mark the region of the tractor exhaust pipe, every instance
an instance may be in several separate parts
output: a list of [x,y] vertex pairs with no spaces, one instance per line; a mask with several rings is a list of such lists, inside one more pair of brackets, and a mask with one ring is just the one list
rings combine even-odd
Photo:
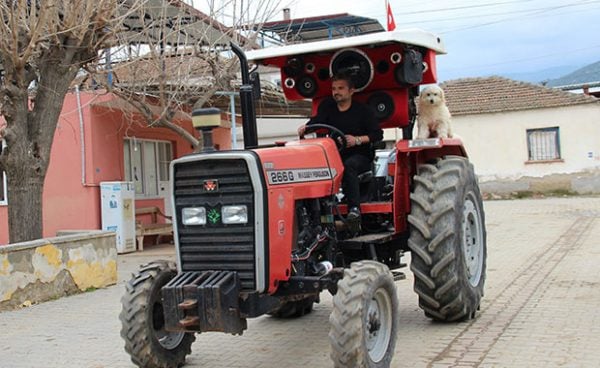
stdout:
[[242,122],[243,130],[244,148],[247,149],[258,147],[256,116],[254,102],[254,88],[251,80],[246,57],[244,51],[237,45],[232,42],[231,45],[232,50],[240,60],[240,64],[242,77],[242,84],[240,88],[240,102],[242,113]]

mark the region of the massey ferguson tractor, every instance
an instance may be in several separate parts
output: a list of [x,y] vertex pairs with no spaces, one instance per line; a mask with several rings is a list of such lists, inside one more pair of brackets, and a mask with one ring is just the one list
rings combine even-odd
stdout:
[[[399,327],[396,281],[405,278],[403,256],[410,252],[415,291],[425,316],[435,321],[449,322],[473,319],[483,296],[486,265],[486,234],[482,201],[475,172],[459,139],[411,139],[417,112],[416,103],[420,85],[436,83],[436,55],[446,52],[440,39],[419,29],[376,33],[348,38],[262,49],[246,53],[232,43],[232,50],[240,60],[242,76],[240,91],[243,118],[244,150],[198,152],[171,162],[174,239],[177,263],[159,261],[143,266],[127,284],[120,316],[125,348],[139,367],[178,367],[183,365],[197,333],[220,332],[241,335],[247,327],[247,319],[267,314],[277,318],[299,317],[309,313],[323,291],[333,294],[329,336],[334,367],[390,367]],[[356,85],[355,99],[371,105],[382,128],[402,128],[403,137],[386,150],[377,150],[371,171],[360,174],[362,223],[358,229],[349,222],[341,185],[344,169],[340,154],[347,146],[342,131],[324,124],[310,125],[303,139],[263,146],[258,145],[254,100],[260,90],[257,73],[251,71],[247,61],[280,69],[283,92],[288,100],[310,99],[314,114],[322,101],[331,94],[331,76],[339,72],[351,73]]]

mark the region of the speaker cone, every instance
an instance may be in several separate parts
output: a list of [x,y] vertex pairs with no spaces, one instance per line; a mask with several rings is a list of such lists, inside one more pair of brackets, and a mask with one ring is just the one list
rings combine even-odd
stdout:
[[324,81],[328,79],[329,79],[330,75],[329,74],[329,70],[325,68],[320,68],[317,74],[319,80]]
[[390,55],[390,60],[393,64],[397,64],[401,62],[402,60],[402,56],[399,52],[395,52]]
[[393,99],[388,93],[382,92],[377,92],[368,97],[367,104],[375,111],[375,115],[378,120],[385,120],[389,118],[394,112],[395,107]]
[[313,97],[317,91],[317,83],[313,77],[305,75],[299,79],[296,86],[298,93],[304,97],[309,98]]
[[373,79],[374,70],[372,62],[364,52],[358,49],[350,48],[352,49],[344,49],[339,51],[332,57],[330,66],[331,74],[334,75],[341,73],[350,75],[354,82],[356,91],[360,91],[366,88]]
[[286,78],[284,82],[285,87],[290,88],[290,89],[294,87],[295,86],[295,82],[293,78]]

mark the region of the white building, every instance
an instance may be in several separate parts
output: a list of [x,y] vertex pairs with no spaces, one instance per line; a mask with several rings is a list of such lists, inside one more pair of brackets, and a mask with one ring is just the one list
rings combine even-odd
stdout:
[[453,131],[461,137],[478,174],[483,191],[501,192],[563,189],[584,193],[591,192],[600,193],[600,101],[593,97],[570,93],[554,89],[499,77],[462,79],[446,82],[442,86],[446,93],[449,108],[453,117]]

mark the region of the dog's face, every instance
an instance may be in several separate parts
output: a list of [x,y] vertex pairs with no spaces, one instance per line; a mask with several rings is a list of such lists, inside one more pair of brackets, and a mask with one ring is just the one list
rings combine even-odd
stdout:
[[421,92],[420,97],[420,106],[438,106],[445,103],[444,91],[440,87],[436,86],[428,86]]

